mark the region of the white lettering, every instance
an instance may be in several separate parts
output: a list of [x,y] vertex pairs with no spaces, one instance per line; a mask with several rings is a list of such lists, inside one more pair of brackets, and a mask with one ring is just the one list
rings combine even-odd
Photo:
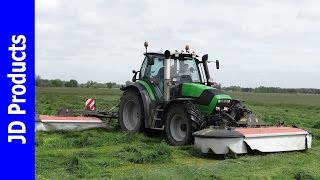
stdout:
[[26,114],[26,111],[25,110],[21,110],[19,105],[17,104],[10,104],[8,107],[8,114]]
[[15,121],[11,122],[8,126],[8,134],[16,134],[14,135],[9,135],[8,138],[8,142],[12,142],[14,140],[21,140],[22,142],[22,144],[26,144],[26,138],[22,135],[16,135],[19,134],[25,134],[26,132],[26,127],[24,123],[20,121]]
[[[12,95],[12,103],[8,105],[8,115],[14,114],[15,115],[21,115],[26,114],[26,110],[21,109],[21,103],[25,103],[26,99],[22,97],[26,93],[27,89],[25,85],[26,81],[26,73],[25,75],[26,67],[26,62],[20,62],[25,60],[27,56],[26,51],[25,53],[26,47],[26,37],[23,35],[13,35],[11,38],[13,44],[7,49],[11,52],[11,56],[13,61],[12,64],[12,74],[7,74],[7,78],[10,78],[13,84],[11,89]],[[26,133],[26,127],[24,123],[20,121],[12,121],[8,126],[8,142],[12,142],[14,140],[21,140],[21,144],[26,144],[26,139],[24,135],[21,135]]]

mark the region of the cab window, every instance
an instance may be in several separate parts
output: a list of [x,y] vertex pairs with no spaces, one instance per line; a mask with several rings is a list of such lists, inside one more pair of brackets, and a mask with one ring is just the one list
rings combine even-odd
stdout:
[[141,68],[140,78],[143,79],[147,79],[157,77],[161,78],[161,75],[163,80],[163,59],[162,57],[154,56],[149,56],[149,58],[153,58],[154,62],[154,65],[147,65],[147,59],[146,57]]

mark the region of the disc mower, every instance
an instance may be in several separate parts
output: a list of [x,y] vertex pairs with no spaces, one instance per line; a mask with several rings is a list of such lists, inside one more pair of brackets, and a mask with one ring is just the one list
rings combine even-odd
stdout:
[[195,52],[191,52],[188,45],[181,51],[148,52],[148,42],[144,43],[145,48],[144,59],[139,71],[133,71],[132,84],[122,87],[123,95],[120,100],[119,109],[119,122],[120,126],[123,131],[137,132],[147,129],[159,130],[164,131],[167,141],[173,145],[184,145],[193,143],[205,153],[225,154],[231,152],[238,154],[245,153],[249,150],[257,150],[263,152],[273,152],[284,151],[303,150],[311,147],[312,134],[307,131],[298,128],[288,127],[267,126],[262,120],[257,117],[239,100],[234,99],[221,91],[213,87],[213,83],[209,72],[208,63],[215,63],[216,69],[219,69],[219,61],[209,61],[207,53],[200,58]]

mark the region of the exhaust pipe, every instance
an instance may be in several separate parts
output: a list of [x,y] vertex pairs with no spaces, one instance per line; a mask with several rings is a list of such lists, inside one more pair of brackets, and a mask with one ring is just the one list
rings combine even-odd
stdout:
[[170,102],[170,86],[169,86],[171,78],[170,77],[170,55],[171,55],[169,50],[166,50],[164,54],[165,57],[164,62],[164,92],[163,90],[164,94],[164,100],[168,102],[169,100]]
[[210,86],[211,84],[212,83],[208,81],[211,79],[209,70],[208,65],[208,54],[205,54],[202,58],[202,60],[203,66],[207,81],[207,85]]

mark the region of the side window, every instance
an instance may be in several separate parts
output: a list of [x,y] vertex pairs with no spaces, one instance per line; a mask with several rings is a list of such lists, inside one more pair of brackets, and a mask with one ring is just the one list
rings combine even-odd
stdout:
[[154,61],[154,65],[147,65],[147,58],[145,58],[142,67],[141,65],[140,75],[140,79],[147,79],[151,77],[160,76],[162,75],[163,77],[163,72],[160,72],[162,67],[163,67],[163,58],[155,56],[149,56],[149,58],[153,58]]
[[151,75],[153,77],[158,76],[162,74],[164,73],[159,71],[163,71],[163,69],[161,69],[163,66],[163,60],[158,57],[154,57],[153,60],[154,58],[154,65],[151,66],[150,76]]
[[144,79],[146,73],[147,63],[147,58],[145,58],[141,67],[140,72],[140,78],[138,79]]

